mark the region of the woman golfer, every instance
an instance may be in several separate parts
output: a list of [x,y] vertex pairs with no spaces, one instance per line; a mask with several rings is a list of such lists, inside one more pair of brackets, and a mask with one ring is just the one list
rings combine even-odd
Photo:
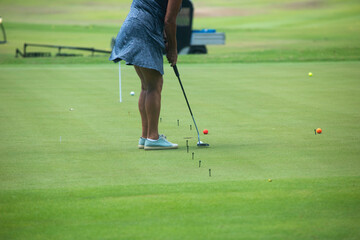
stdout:
[[141,91],[138,104],[142,123],[142,136],[140,137],[138,147],[145,150],[160,149],[171,149],[176,148],[179,146],[168,141],[166,137],[158,134],[158,125],[161,103],[161,94],[163,83],[163,49],[166,48],[166,56],[172,67],[176,64],[177,60],[176,23],[176,18],[180,8],[182,0],[133,0],[130,11],[119,32],[116,38],[115,44],[109,59],[115,62],[125,60],[127,65],[134,65],[136,71],[141,81]]

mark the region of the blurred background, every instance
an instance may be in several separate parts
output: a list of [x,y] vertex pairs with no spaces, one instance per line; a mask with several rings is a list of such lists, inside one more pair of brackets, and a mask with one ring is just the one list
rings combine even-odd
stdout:
[[[181,56],[180,61],[184,63],[189,62],[247,62],[270,61],[304,61],[327,60],[358,60],[360,55],[360,3],[356,0],[276,0],[272,1],[262,0],[194,0],[193,4],[195,9],[193,24],[193,29],[215,29],[226,34],[226,45],[208,46],[208,56]],[[27,1],[19,0],[1,0],[0,5],[0,11],[7,36],[8,44],[0,46],[0,63],[14,62],[15,49],[23,46],[23,42],[88,47],[109,50],[111,38],[115,37],[130,8],[131,0],[105,0],[101,1],[73,0],[52,1],[40,0]],[[102,62],[106,59],[81,59],[87,62]],[[62,61],[57,58],[49,61]]]

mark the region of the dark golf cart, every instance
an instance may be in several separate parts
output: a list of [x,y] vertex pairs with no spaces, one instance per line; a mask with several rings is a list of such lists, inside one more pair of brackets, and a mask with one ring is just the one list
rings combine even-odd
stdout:
[[211,29],[193,30],[192,25],[194,12],[193,3],[189,0],[182,0],[182,7],[178,15],[177,20],[177,32],[178,54],[206,54],[207,50],[206,45],[221,45],[225,44],[225,33],[218,33],[215,29]]

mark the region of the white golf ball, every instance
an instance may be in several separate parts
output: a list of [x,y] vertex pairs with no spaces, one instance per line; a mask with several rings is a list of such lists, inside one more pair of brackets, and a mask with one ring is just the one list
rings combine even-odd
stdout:
[[68,109],[71,111],[72,111],[75,109],[73,108]]
[[132,90],[130,93],[131,96],[134,96],[135,94],[134,90],[133,92]]

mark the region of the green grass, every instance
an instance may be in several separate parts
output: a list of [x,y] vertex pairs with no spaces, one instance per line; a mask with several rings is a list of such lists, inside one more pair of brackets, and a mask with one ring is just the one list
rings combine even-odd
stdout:
[[[118,101],[118,65],[109,63],[106,55],[65,58],[14,58],[16,48],[21,48],[25,42],[90,47],[109,50],[111,37],[115,36],[128,11],[131,0],[92,1],[81,0],[43,1],[1,0],[0,8],[9,42],[0,46],[0,239],[256,239],[359,239],[360,209],[360,176],[359,149],[360,61],[360,6],[356,0],[303,1],[227,0],[194,0],[195,9],[228,13],[221,16],[199,16],[194,19],[194,28],[213,28],[226,33],[226,46],[208,46],[209,55],[180,55],[178,66],[185,89],[200,130],[207,128],[209,133],[200,137],[212,147],[204,149],[196,147],[196,133],[184,99],[178,83],[170,67],[165,66],[160,132],[166,134],[170,141],[180,144],[178,150],[145,152],[136,148],[141,126],[137,105],[140,83],[132,67],[122,66],[123,102]],[[322,135],[313,134],[316,127],[324,129]],[[190,150],[187,154],[185,138],[189,138]],[[135,98],[129,95],[130,91],[136,91]],[[196,159],[190,159],[193,151]]]
[[[3,235],[4,239],[39,239],[161,239],[279,239],[287,238],[296,239],[355,239],[359,236],[358,223],[359,211],[358,178],[326,178],[314,180],[303,179],[281,180],[270,183],[263,181],[217,182],[202,184],[197,183],[185,184],[164,184],[104,187],[82,189],[17,191],[8,192],[7,196],[2,198],[1,203],[8,209],[4,215],[8,220],[4,226],[14,231],[14,234]],[[23,219],[14,219],[14,215],[22,214]]]
[[[1,192],[1,237],[7,239],[115,239],[120,236],[126,239],[154,238],[159,239],[277,239],[281,238],[358,239],[359,209],[359,125],[359,67],[359,62],[331,63],[220,64],[181,65],[180,69],[186,90],[200,129],[209,128],[210,134],[201,138],[212,145],[209,149],[196,148],[196,132],[189,129],[191,120],[178,84],[170,70],[166,69],[160,130],[180,145],[180,149],[172,151],[145,152],[136,148],[140,124],[136,106],[136,98],[126,94],[133,90],[139,93],[139,84],[133,68],[123,67],[124,103],[118,103],[117,65],[51,65],[1,66],[1,152],[0,188]],[[323,134],[315,136],[313,130],[316,126],[323,128]],[[186,152],[185,137],[190,137],[190,153]],[[313,71],[314,77],[307,77],[307,71]],[[212,168],[212,177],[208,176],[208,168]],[[191,159],[191,152],[195,152],[195,160]],[[200,159],[203,166],[197,167]]]

